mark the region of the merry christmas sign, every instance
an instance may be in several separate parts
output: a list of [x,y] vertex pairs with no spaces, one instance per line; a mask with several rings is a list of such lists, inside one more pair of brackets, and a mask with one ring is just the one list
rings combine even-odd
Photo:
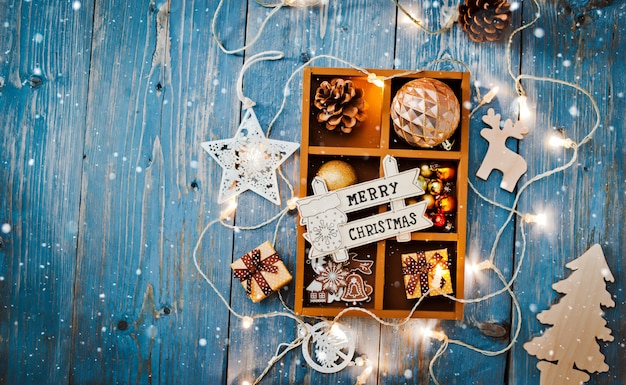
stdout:
[[[409,205],[404,205],[404,199],[424,195],[424,190],[418,185],[419,168],[398,172],[394,157],[387,156],[383,162],[386,176],[333,191],[327,192],[323,179],[315,178],[312,183],[315,195],[298,200],[297,205],[301,217],[300,224],[306,226],[307,232],[302,235],[312,245],[308,258],[317,258],[332,254],[345,255],[347,249],[372,243],[395,236],[400,237],[411,232],[431,227],[432,223],[425,215],[427,202],[423,201]],[[381,205],[390,204],[391,210],[379,214],[349,222],[346,213],[353,212]],[[334,257],[341,261],[342,257]]]

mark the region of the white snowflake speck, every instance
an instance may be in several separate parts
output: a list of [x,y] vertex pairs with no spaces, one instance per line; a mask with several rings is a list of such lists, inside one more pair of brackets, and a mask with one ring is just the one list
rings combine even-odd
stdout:
[[574,105],[572,105],[568,110],[569,114],[575,117],[580,115],[578,108]]
[[413,373],[412,372],[410,369],[406,369],[404,372],[404,377],[408,380],[412,378],[413,377]]
[[545,35],[545,30],[541,28],[536,28],[534,32],[535,37],[539,38],[543,38]]
[[203,346],[203,347],[207,345],[207,340],[204,338],[200,338],[198,342],[199,346]]
[[11,225],[8,223],[4,223],[0,228],[1,232],[5,234],[9,234],[11,230]]
[[74,11],[78,11],[81,7],[81,2],[79,1],[74,1],[72,4],[72,8]]
[[35,43],[41,43],[43,40],[43,35],[40,33],[36,33],[33,39]]

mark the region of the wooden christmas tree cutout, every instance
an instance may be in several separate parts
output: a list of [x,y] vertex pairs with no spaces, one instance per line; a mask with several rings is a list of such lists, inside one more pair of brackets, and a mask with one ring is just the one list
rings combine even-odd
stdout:
[[606,289],[605,281],[614,282],[614,278],[607,264],[601,246],[596,244],[580,256],[565,266],[574,271],[570,276],[552,285],[554,290],[565,295],[558,302],[536,316],[542,324],[553,325],[541,335],[524,344],[524,350],[542,360],[536,365],[541,372],[540,385],[579,385],[589,380],[589,375],[585,372],[606,372],[610,369],[604,361],[605,357],[601,352],[597,339],[608,342],[613,341],[610,329],[606,325],[601,307],[614,307],[615,303]]
[[506,145],[506,140],[510,137],[518,139],[522,139],[524,135],[528,133],[528,128],[524,126],[522,122],[518,120],[514,123],[509,119],[506,120],[502,129],[500,129],[501,118],[500,114],[495,114],[493,109],[489,108],[487,115],[483,116],[482,120],[489,125],[491,129],[486,128],[480,131],[481,136],[489,142],[489,147],[487,152],[479,169],[476,174],[481,179],[486,180],[494,169],[500,170],[503,175],[500,187],[505,190],[512,192],[521,176],[527,171],[527,163],[523,157],[510,149]]

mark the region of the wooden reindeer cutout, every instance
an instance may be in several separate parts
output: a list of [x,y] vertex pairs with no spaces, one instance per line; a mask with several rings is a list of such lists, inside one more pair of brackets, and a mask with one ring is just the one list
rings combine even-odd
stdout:
[[500,114],[495,114],[493,109],[489,108],[487,115],[483,116],[482,120],[489,125],[491,129],[486,128],[480,131],[481,136],[489,142],[489,148],[476,175],[483,180],[487,180],[491,172],[495,169],[500,170],[503,175],[502,181],[500,187],[505,190],[512,192],[521,176],[527,171],[527,164],[523,157],[515,152],[506,147],[506,140],[510,137],[518,139],[522,139],[524,135],[528,133],[528,128],[524,126],[522,122],[518,120],[514,125],[510,118],[505,121],[504,127],[500,130],[500,124],[501,118]]

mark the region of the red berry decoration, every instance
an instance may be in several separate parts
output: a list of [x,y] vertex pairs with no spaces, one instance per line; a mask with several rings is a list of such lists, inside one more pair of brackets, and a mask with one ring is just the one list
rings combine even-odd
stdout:
[[436,214],[432,214],[431,218],[435,227],[443,227],[445,226],[447,221],[446,220],[445,215],[442,213],[434,213]]

